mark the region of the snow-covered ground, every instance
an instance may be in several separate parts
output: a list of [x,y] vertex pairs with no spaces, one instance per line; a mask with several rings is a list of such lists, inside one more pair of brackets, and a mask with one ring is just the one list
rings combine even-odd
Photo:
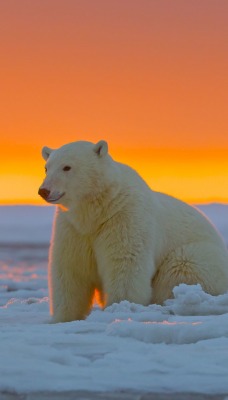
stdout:
[[[0,207],[0,391],[15,391],[20,392],[62,390],[116,391],[121,389],[156,392],[175,392],[228,393],[228,293],[217,297],[211,296],[203,292],[200,286],[191,286],[181,285],[174,290],[174,299],[167,301],[164,306],[152,305],[146,307],[126,302],[115,304],[103,311],[96,305],[87,320],[61,324],[49,324],[47,276],[47,258],[53,212],[53,207]],[[200,207],[211,219],[228,244],[228,206],[212,205]]]

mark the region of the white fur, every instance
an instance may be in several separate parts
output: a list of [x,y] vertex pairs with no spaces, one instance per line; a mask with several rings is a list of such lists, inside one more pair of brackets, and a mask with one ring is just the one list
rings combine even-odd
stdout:
[[[106,142],[102,141],[95,145],[88,142],[77,142],[66,145],[56,150],[44,148],[43,156],[47,162],[47,175],[41,187],[50,190],[50,202],[61,203],[57,208],[50,251],[49,272],[49,281],[51,313],[55,322],[82,319],[90,312],[95,289],[99,292],[100,298],[104,306],[125,300],[146,305],[152,302],[161,303],[172,296],[172,288],[181,283],[193,284],[200,283],[206,292],[217,295],[228,290],[228,252],[220,236],[206,218],[194,208],[172,197],[152,191],[143,180],[132,168],[114,161],[109,155]],[[72,168],[67,172],[62,169],[67,165]],[[60,200],[52,200],[63,194]]]

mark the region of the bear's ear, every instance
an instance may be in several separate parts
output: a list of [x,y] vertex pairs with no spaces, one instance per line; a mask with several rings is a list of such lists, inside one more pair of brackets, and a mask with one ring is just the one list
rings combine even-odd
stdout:
[[96,154],[100,157],[101,157],[105,156],[108,152],[108,145],[106,141],[102,140],[100,141],[94,145],[94,149],[93,149]]
[[43,157],[46,162],[47,160],[48,159],[50,155],[53,150],[50,148],[45,146],[45,147],[42,148],[42,157]]

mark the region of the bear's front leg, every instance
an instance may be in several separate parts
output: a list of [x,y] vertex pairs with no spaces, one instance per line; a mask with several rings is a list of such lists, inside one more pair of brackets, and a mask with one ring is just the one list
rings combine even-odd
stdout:
[[60,212],[56,217],[54,233],[50,252],[49,271],[49,285],[50,307],[50,312],[53,318],[53,322],[66,322],[83,319],[89,314],[92,304],[94,289],[92,284],[91,263],[91,252],[87,244],[69,223]]
[[106,306],[126,300],[139,304],[146,305],[150,304],[152,300],[152,279],[155,270],[153,260],[153,256],[151,247],[147,245],[148,241],[139,230],[132,230],[130,226],[121,217],[118,224],[115,220],[107,224],[106,228],[98,237],[95,244],[95,251],[97,266],[102,282],[104,297]]
[[[74,274],[65,273],[61,274],[56,271],[52,273],[52,277],[49,281],[50,305],[50,312],[52,316],[52,323],[63,322],[68,322],[76,320],[81,320],[86,318],[89,313],[92,306],[92,302],[94,291],[94,289],[77,276],[76,278]],[[58,269],[59,265],[55,264],[53,269]],[[68,268],[69,264],[64,266]],[[64,267],[63,263],[60,267]]]

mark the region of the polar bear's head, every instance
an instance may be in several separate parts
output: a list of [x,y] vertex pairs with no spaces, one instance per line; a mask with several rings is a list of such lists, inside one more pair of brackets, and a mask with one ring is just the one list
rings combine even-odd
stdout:
[[[113,171],[110,165],[113,161],[108,154],[108,146],[106,142],[102,140],[95,144],[83,141],[74,142],[63,146],[56,150],[45,147],[42,150],[42,156],[46,162],[45,166],[46,176],[38,192],[48,203],[56,204],[60,204],[66,207],[71,206],[72,202],[76,202],[82,200],[98,191],[102,191],[105,187],[107,183],[107,170]],[[112,179],[113,172],[111,172],[108,179]]]

